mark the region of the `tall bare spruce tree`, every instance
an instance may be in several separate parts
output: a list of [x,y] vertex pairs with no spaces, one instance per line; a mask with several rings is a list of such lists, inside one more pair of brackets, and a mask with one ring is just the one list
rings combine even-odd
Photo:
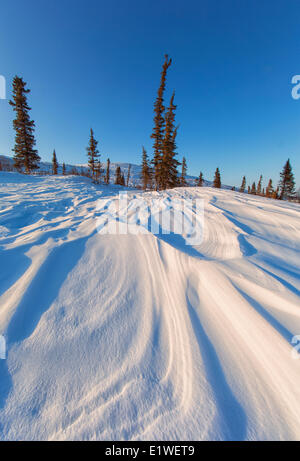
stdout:
[[164,113],[165,109],[164,104],[164,97],[163,97],[165,89],[167,71],[171,64],[172,60],[165,54],[165,59],[162,70],[161,75],[160,85],[158,91],[156,100],[154,104],[154,126],[153,131],[151,137],[154,141],[153,145],[154,151],[153,161],[152,159],[154,170],[154,178],[156,190],[160,188],[161,164],[163,153],[163,148],[164,128],[165,124]]
[[9,102],[16,114],[16,118],[13,122],[13,126],[16,133],[15,137],[14,156],[14,166],[19,170],[23,170],[28,174],[33,170],[37,169],[40,158],[37,151],[34,147],[36,143],[34,136],[34,131],[35,125],[34,121],[30,119],[29,112],[31,109],[27,102],[27,94],[31,91],[26,88],[26,82],[24,82],[22,78],[15,76],[13,83],[12,99]]

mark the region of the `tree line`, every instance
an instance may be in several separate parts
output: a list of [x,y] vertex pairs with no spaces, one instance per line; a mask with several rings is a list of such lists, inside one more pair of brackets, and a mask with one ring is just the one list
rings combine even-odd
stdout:
[[[280,180],[276,188],[273,186],[273,182],[271,178],[269,179],[267,187],[263,188],[262,182],[264,177],[260,175],[258,183],[253,182],[251,186],[246,184],[246,176],[243,176],[241,185],[238,191],[242,193],[246,192],[253,195],[264,196],[264,197],[282,200],[284,199],[288,200],[299,199],[299,194],[297,198],[295,186],[295,181],[290,160],[288,159],[283,168],[280,174]],[[221,188],[221,177],[220,172],[218,167],[215,172],[213,183],[213,187],[217,188]],[[203,173],[201,171],[199,177],[196,181],[195,185],[201,187],[204,183]],[[233,192],[236,187],[232,187]]]
[[[141,182],[144,190],[149,189],[162,190],[187,185],[187,162],[185,156],[180,163],[178,157],[176,140],[179,127],[175,121],[176,112],[175,97],[175,92],[172,93],[168,106],[166,107],[164,97],[167,78],[167,72],[173,62],[168,55],[165,55],[160,78],[160,82],[154,104],[154,123],[151,138],[153,142],[153,154],[150,160],[146,151],[142,146]],[[40,157],[35,147],[36,143],[34,135],[35,123],[30,117],[29,113],[31,109],[27,101],[27,95],[30,91],[21,77],[16,76],[13,81],[12,98],[9,102],[15,112],[15,118],[13,122],[15,133],[15,144],[13,150],[14,154],[13,158],[15,170],[29,174],[39,168]],[[247,187],[247,193],[277,199],[294,199],[296,195],[294,177],[289,158],[282,169],[278,186],[274,187],[271,178],[266,188],[262,187],[262,175],[257,183],[253,183]],[[87,150],[88,164],[88,173],[83,174],[90,176],[94,183],[99,183],[100,179],[106,184],[110,184],[110,161],[108,157],[105,170],[101,162],[98,144],[91,127]],[[128,186],[130,181],[131,167],[129,164],[126,179],[120,167],[116,167],[114,183],[119,185]],[[221,188],[221,176],[219,168],[216,168],[212,187]],[[57,176],[59,166],[55,150],[52,156],[52,174]],[[194,185],[201,187],[205,184],[203,173],[201,172]],[[244,175],[238,192],[246,192],[246,178]],[[67,174],[65,162],[62,166],[62,175]],[[74,168],[71,174],[78,174],[77,170]],[[177,171],[181,164],[181,172]]]

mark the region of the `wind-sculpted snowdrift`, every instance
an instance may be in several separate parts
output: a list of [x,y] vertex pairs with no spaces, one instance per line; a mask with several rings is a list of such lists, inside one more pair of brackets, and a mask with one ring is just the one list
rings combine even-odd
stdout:
[[[0,360],[0,437],[5,440],[34,439],[142,439],[189,440],[300,439],[300,362],[292,354],[292,337],[300,333],[300,206],[234,192],[207,188],[181,188],[161,193],[128,192],[128,215],[137,214],[137,220],[145,220],[144,211],[132,211],[133,198],[144,199],[146,204],[158,198],[168,207],[183,200],[204,200],[204,225],[200,245],[186,245],[185,237],[174,232],[154,234],[150,231],[136,235],[99,234],[96,229],[103,212],[98,199],[111,203],[118,199],[118,188],[93,186],[87,179],[68,177],[29,178],[14,173],[0,173],[0,334],[4,334],[7,344],[7,360]],[[191,206],[188,213],[197,215]]]

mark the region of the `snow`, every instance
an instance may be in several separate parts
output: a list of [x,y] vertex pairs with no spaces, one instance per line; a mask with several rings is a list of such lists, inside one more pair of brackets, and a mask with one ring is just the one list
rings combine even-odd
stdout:
[[[300,293],[300,205],[211,188],[180,188],[160,193],[129,190],[129,215],[133,217],[132,200],[141,199],[149,203],[159,198],[165,205],[191,199],[204,199],[204,230],[202,243],[194,246],[185,244],[184,238],[175,234],[103,235],[96,232],[103,213],[98,200],[108,206],[117,200],[120,187],[92,185],[87,177],[29,177],[15,173],[0,172],[0,334],[4,334],[7,342],[7,359],[0,362],[0,439],[5,440],[109,440],[294,440],[300,438],[300,362],[292,353],[292,337],[300,333],[299,297]],[[141,222],[145,222],[145,209],[136,212]]]

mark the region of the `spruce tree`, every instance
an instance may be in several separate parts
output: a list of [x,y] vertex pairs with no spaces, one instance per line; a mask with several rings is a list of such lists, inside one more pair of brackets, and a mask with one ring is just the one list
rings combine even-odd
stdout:
[[142,186],[145,191],[150,185],[151,183],[151,171],[149,165],[147,153],[143,145],[142,150],[142,161],[141,174]]
[[[95,140],[94,135],[92,128],[90,130],[90,135],[89,144],[86,150],[87,150],[88,160],[88,166],[91,172],[91,174],[93,181],[95,181],[96,171],[95,169],[96,163],[99,157],[99,150],[97,149],[98,141]],[[100,167],[101,169],[101,165],[100,163]]]
[[257,187],[257,192],[256,190],[257,195],[261,195],[262,191],[262,177],[263,179],[262,174],[259,179],[259,181]]
[[272,194],[272,198],[274,199],[278,199],[280,198],[279,193],[279,186],[277,186],[276,190],[275,188]]
[[248,185],[248,188],[247,191],[249,195],[251,193],[250,186],[251,185]]
[[40,158],[37,151],[34,147],[36,143],[34,136],[34,131],[35,125],[34,121],[30,119],[29,112],[32,109],[28,106],[27,99],[27,94],[31,91],[25,88],[26,84],[21,77],[15,76],[13,83],[12,99],[9,102],[16,114],[16,118],[13,122],[13,126],[16,133],[15,137],[14,158],[14,167],[18,170],[24,170],[28,174],[33,170],[37,169]]
[[197,182],[198,187],[202,187],[204,182],[203,174],[201,171],[198,179]]
[[110,160],[108,157],[107,162],[106,170],[105,179],[105,183],[108,185],[110,182]]
[[215,172],[214,180],[213,183],[213,187],[217,188],[221,188],[221,178],[219,168],[217,168]]
[[274,191],[272,181],[272,179],[270,179],[267,186],[266,191],[266,197],[270,198],[271,197],[272,197]]
[[131,168],[131,164],[129,164],[127,174],[126,183],[126,187],[130,186],[129,185],[130,178]]
[[62,174],[65,175],[66,175],[66,168],[65,163],[63,163],[62,168]]
[[240,188],[240,192],[243,193],[245,192],[246,184],[246,178],[247,177],[243,176],[242,183]]
[[294,197],[295,195],[295,182],[294,177],[289,159],[288,159],[286,163],[283,168],[282,172],[280,174],[281,180],[280,178],[279,187],[280,193],[279,197],[281,200],[284,199],[290,199]]
[[97,159],[94,164],[94,180],[97,185],[100,181],[100,177],[102,173],[102,169],[101,162]]
[[164,118],[164,113],[165,109],[164,104],[164,99],[163,97],[165,89],[167,71],[171,64],[171,59],[169,59],[168,55],[165,55],[165,60],[162,68],[160,84],[158,91],[156,100],[154,104],[154,126],[153,131],[151,137],[154,141],[153,145],[154,151],[153,163],[154,169],[154,174],[155,186],[158,190],[160,186],[160,172],[161,162],[163,154],[163,138],[165,121]]
[[119,165],[118,165],[116,169],[115,178],[115,184],[118,185],[122,185],[123,181],[123,177],[121,169]]
[[58,171],[58,164],[55,150],[53,151],[52,162],[52,173],[53,175],[57,175]]
[[177,168],[179,164],[180,164],[176,158],[176,139],[178,126],[176,128],[174,124],[175,120],[175,111],[177,106],[174,105],[174,101],[175,93],[173,92],[168,109],[165,116],[165,131],[163,141],[163,154],[161,159],[159,177],[159,181],[161,189],[171,188],[176,186],[178,182],[178,173]]
[[177,146],[176,141],[179,125],[174,128],[171,140],[171,144],[172,148],[171,153],[169,160],[168,178],[168,187],[170,188],[178,186],[179,182],[178,177],[178,172],[177,168],[180,164],[180,162],[174,157],[178,154],[176,152]]
[[182,168],[180,180],[180,185],[182,186],[186,186],[187,184],[186,179],[187,169],[187,165],[185,157],[183,157],[182,162]]
[[251,188],[251,194],[256,195],[256,185],[254,181]]

